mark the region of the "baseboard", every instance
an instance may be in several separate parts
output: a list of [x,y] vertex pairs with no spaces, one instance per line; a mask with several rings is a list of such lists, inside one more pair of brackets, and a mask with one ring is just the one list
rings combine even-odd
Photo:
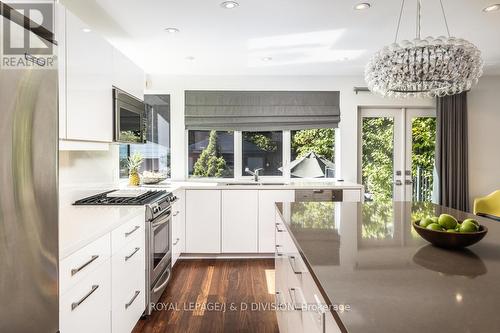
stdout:
[[193,259],[273,259],[276,255],[273,253],[240,253],[218,254],[192,253],[185,253],[180,255],[179,259],[184,259],[188,260]]

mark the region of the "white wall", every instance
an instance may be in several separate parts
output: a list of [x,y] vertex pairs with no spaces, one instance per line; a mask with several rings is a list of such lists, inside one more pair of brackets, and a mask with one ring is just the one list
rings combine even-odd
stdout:
[[146,93],[167,93],[171,95],[172,147],[172,179],[183,179],[185,175],[187,156],[184,125],[184,90],[191,90],[325,90],[340,91],[340,106],[341,112],[340,135],[339,143],[342,147],[336,151],[340,156],[340,168],[338,172],[339,176],[347,181],[356,181],[357,175],[357,145],[358,107],[396,107],[412,106],[421,107],[434,106],[434,99],[420,100],[416,99],[396,100],[386,99],[366,92],[356,95],[353,90],[353,86],[366,86],[363,77],[301,76],[178,76],[150,75],[150,79]]
[[111,144],[108,151],[59,151],[59,182],[60,188],[77,186],[104,187],[114,187],[118,186],[119,180],[119,146],[115,144]]
[[500,76],[491,76],[481,78],[477,87],[474,87],[468,95],[469,157],[469,184],[471,203],[472,204],[474,198],[484,196],[496,190],[500,189],[500,86]]

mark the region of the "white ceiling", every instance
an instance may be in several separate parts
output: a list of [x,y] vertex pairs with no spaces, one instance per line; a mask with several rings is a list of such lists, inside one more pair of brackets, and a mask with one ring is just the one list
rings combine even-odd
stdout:
[[[114,44],[149,73],[157,74],[194,75],[362,75],[365,64],[373,53],[383,46],[393,42],[401,0],[239,0],[240,7],[229,10],[220,7],[221,0],[62,0],[74,11],[103,33]],[[500,74],[500,12],[484,13],[481,9],[497,0],[443,0],[451,34],[471,41],[481,49],[486,63],[485,72],[489,74]],[[422,0],[422,37],[444,35],[446,31],[439,7],[439,0]],[[407,0],[399,39],[413,39],[415,35],[416,0]],[[367,1],[373,5],[369,10],[353,11],[354,4]],[[163,30],[167,27],[177,27],[181,32],[169,35]],[[272,57],[272,61],[263,61],[263,57]]]

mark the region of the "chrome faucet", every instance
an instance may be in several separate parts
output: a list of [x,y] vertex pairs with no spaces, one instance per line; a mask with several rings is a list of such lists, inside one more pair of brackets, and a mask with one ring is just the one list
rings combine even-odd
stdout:
[[245,172],[253,176],[254,176],[255,183],[259,181],[259,172],[263,170],[263,168],[258,168],[253,170],[255,171],[251,171],[247,166],[245,169]]

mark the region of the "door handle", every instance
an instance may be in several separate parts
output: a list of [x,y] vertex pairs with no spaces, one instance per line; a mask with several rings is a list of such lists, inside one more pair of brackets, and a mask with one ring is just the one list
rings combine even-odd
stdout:
[[[307,307],[306,302],[298,303],[296,299],[296,294],[298,293],[302,293],[300,289],[301,288],[289,288],[289,292],[293,308],[296,310],[305,311],[303,310]],[[302,298],[304,299],[303,295]]]
[[406,180],[405,181],[405,185],[412,185],[413,183],[413,181],[408,179]]
[[301,271],[297,270],[295,266],[296,266],[296,259],[295,261],[296,257],[294,256],[289,256],[289,262],[293,272],[298,275],[304,273]]
[[176,240],[173,244],[174,246],[178,244],[180,240],[180,238],[176,238]]
[[132,253],[130,255],[126,256],[125,257],[125,261],[127,261],[133,257],[140,249],[139,247],[136,247]]
[[90,292],[88,293],[84,296],[78,301],[71,304],[71,309],[72,311],[76,309],[79,306],[89,297],[98,289],[99,285],[93,285]]
[[277,232],[285,232],[285,229],[281,228],[280,227],[280,223],[276,223],[276,228]]
[[393,183],[397,186],[402,186],[403,184],[401,180],[395,180]]
[[126,232],[125,233],[125,237],[127,237],[134,233],[136,231],[141,227],[139,226],[135,226],[134,229],[130,230],[132,231]]
[[277,245],[275,246],[276,250],[276,255],[279,256],[283,256],[283,252],[278,249],[280,249],[284,247],[281,245]]
[[91,259],[79,267],[71,270],[71,274],[72,276],[76,274],[89,265],[94,261],[99,258],[99,255],[94,255],[90,257],[92,258]]
[[180,212],[178,211],[174,212],[173,215],[174,217],[178,215]]
[[125,309],[129,309],[127,308],[130,307],[136,299],[140,293],[140,291],[135,291],[133,298],[127,303],[125,305]]

